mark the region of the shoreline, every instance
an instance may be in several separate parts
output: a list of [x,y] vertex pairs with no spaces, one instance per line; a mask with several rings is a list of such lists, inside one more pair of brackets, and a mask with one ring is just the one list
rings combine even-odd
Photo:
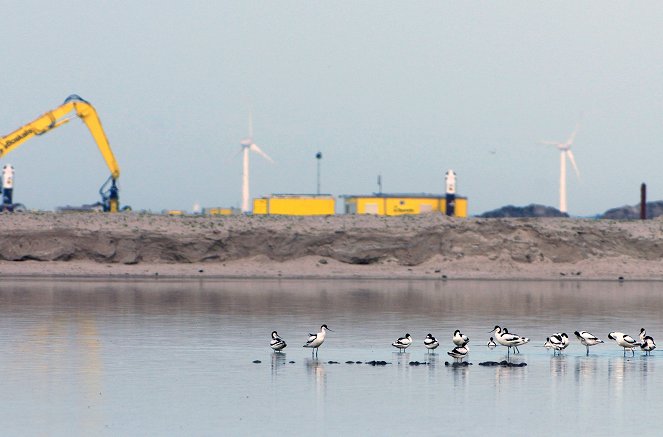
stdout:
[[139,213],[103,214],[20,213],[0,215],[0,278],[34,278],[145,279],[149,278],[235,280],[253,279],[438,280],[626,280],[663,281],[663,220],[627,221],[581,219],[457,219],[435,214],[393,217],[373,216],[325,216],[315,217],[247,216],[213,217],[197,216],[175,217]]

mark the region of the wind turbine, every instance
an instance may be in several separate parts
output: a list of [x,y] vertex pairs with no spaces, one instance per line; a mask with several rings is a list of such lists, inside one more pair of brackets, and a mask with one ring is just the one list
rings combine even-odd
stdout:
[[249,135],[240,142],[242,148],[243,156],[242,183],[242,204],[241,208],[243,213],[249,212],[249,202],[250,198],[249,181],[249,152],[251,151],[258,154],[271,162],[275,162],[271,158],[256,145],[253,140],[252,119],[251,113],[249,113]]
[[580,177],[579,171],[575,161],[574,156],[571,150],[575,137],[579,127],[578,123],[566,142],[542,141],[539,143],[543,144],[556,146],[560,151],[560,204],[559,208],[560,212],[567,213],[567,201],[566,178],[566,163],[567,157],[570,162],[578,178]]

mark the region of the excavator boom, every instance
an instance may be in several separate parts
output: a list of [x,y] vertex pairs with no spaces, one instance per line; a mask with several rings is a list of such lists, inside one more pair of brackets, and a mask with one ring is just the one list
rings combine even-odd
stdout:
[[120,170],[110,146],[96,111],[91,104],[77,95],[70,95],[62,105],[42,115],[36,119],[7,135],[0,138],[0,158],[35,136],[41,135],[68,122],[75,117],[79,117],[86,125],[94,139],[111,173],[110,178],[116,195],[111,195],[110,204],[107,209],[113,212],[117,211],[116,182],[120,175]]

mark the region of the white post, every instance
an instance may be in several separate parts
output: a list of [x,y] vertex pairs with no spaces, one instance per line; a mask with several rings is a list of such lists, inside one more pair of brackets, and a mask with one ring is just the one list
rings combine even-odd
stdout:
[[242,183],[242,212],[245,213],[249,212],[249,199],[250,195],[249,190],[249,147],[244,146],[243,151],[243,160]]
[[560,212],[565,213],[567,212],[567,204],[566,181],[566,150],[562,150],[560,156],[560,209],[559,207]]

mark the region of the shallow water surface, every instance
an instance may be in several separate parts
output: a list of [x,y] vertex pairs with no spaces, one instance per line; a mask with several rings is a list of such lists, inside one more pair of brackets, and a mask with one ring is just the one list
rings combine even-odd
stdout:
[[[628,357],[606,335],[615,329],[636,336],[642,326],[655,338],[663,331],[663,284],[658,282],[396,281],[109,281],[3,281],[0,285],[0,400],[0,435],[309,435],[390,435],[407,433],[485,435],[555,435],[572,433],[603,435],[625,432],[658,435],[655,418],[663,399],[663,368],[658,350],[646,357],[639,351]],[[489,349],[485,345],[496,323],[532,340],[509,360],[528,363],[522,368],[482,367],[478,362],[506,360],[506,348]],[[469,367],[457,368],[445,365],[453,331],[458,328],[470,337]],[[316,360],[303,345],[309,332],[316,332],[324,322],[332,329]],[[559,357],[542,347],[546,337],[558,331],[568,332],[572,345]],[[607,341],[590,349],[590,356],[572,334],[576,330],[588,330]],[[289,343],[283,353],[273,353],[267,344],[274,329]],[[390,343],[407,332],[416,343],[400,355]],[[427,354],[422,341],[429,331],[442,342],[435,354]],[[368,366],[370,360],[387,360],[386,366]]]

